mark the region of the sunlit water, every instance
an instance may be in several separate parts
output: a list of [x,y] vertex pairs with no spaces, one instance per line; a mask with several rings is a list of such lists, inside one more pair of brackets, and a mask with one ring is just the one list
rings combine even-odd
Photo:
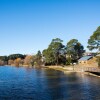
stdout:
[[95,77],[82,74],[76,73],[68,73],[64,74],[63,72],[47,69],[37,69],[27,68],[19,67],[21,68],[7,66],[9,67],[0,67],[0,100],[100,100],[100,78]]

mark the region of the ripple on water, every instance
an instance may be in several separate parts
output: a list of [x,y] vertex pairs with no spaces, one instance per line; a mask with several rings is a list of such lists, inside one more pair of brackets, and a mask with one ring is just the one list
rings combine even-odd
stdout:
[[19,68],[7,66],[8,67],[0,67],[0,100],[100,100],[100,79],[95,77],[82,74],[78,73],[68,73],[64,74],[63,72],[52,70],[40,69],[22,68],[24,67]]

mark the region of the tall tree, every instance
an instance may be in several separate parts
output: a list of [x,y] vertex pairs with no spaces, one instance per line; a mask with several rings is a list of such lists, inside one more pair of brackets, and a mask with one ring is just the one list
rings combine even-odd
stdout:
[[39,50],[36,55],[35,58],[36,66],[39,67],[42,65],[42,55],[40,50]]
[[44,59],[44,63],[47,65],[54,65],[55,63],[54,53],[53,53],[52,49],[46,48],[48,49],[43,50],[42,55],[43,53]]
[[59,65],[58,64],[60,63],[60,59],[61,55],[60,57],[61,53],[62,49],[63,51],[64,45],[61,43],[64,41],[58,38],[55,39],[52,39],[52,40],[50,44],[47,49],[46,48],[43,52],[43,54],[45,58],[46,63],[53,64]]
[[82,58],[82,56],[85,51],[83,45],[76,39],[72,39],[67,43],[66,50],[68,57],[70,57],[72,60],[76,60],[80,58],[81,56]]
[[39,50],[36,55],[38,59],[41,59],[42,57],[41,51]]
[[90,37],[90,39],[88,39],[88,44],[87,48],[89,48],[89,50],[98,49],[99,52],[100,50],[100,26],[96,29],[97,30],[93,32],[93,33]]

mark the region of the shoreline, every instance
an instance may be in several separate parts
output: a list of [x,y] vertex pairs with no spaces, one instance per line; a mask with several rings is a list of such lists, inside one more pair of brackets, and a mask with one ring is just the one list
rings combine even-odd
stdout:
[[67,67],[57,66],[46,66],[45,68],[53,69],[59,71],[61,71],[65,73],[70,72],[83,73],[87,75],[95,76],[96,77],[100,78],[100,73],[98,76],[98,72],[92,73],[94,72],[87,72],[77,71],[73,70],[73,67],[72,66],[68,66],[68,69]]
[[[55,65],[52,65],[52,66],[44,66],[44,67],[40,67],[44,69],[46,68],[46,69],[53,69],[53,70],[61,71],[65,73],[67,73],[69,72],[72,73],[72,72],[75,72],[75,73],[82,73],[88,75],[94,76],[100,78],[100,73],[97,72],[84,72],[84,71],[76,71],[76,70],[74,70],[73,66],[64,66],[63,68],[62,66],[55,66]],[[26,68],[36,68],[36,67],[21,66]],[[9,66],[9,65],[5,65],[5,66]],[[38,68],[38,67],[37,68]]]

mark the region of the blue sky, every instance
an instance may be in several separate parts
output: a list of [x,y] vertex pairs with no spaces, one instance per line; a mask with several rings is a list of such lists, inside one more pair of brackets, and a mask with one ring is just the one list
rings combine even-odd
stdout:
[[8,55],[13,53],[32,54],[36,53],[39,50],[43,51],[42,50],[48,47],[52,39],[57,37],[62,39],[64,44],[65,44],[71,39],[75,38],[79,40],[85,47],[86,50],[86,48],[88,39],[100,24],[100,0],[0,0],[0,55]]

